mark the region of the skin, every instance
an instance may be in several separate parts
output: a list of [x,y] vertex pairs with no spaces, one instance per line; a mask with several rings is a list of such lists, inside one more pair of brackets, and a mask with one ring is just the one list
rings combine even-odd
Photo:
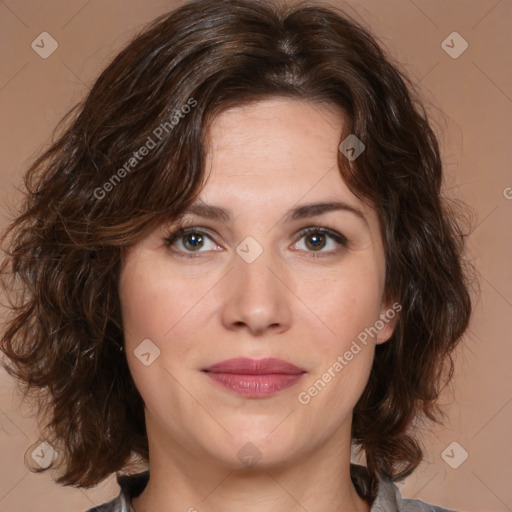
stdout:
[[[132,501],[135,511],[239,511],[264,512],[367,511],[371,508],[355,491],[349,474],[352,412],[367,383],[376,345],[390,338],[395,322],[388,321],[376,337],[369,341],[306,406],[297,398],[325,373],[366,327],[372,326],[392,305],[383,303],[385,258],[376,212],[349,192],[337,169],[337,153],[343,126],[342,113],[326,105],[274,97],[223,112],[212,122],[207,163],[208,179],[197,200],[230,209],[233,217],[228,221],[188,215],[183,222],[205,233],[202,244],[194,251],[189,235],[180,237],[171,247],[164,240],[180,226],[164,225],[132,248],[123,260],[119,291],[121,300],[128,364],[144,402],[150,453],[150,480],[144,492]],[[306,370],[299,384],[266,398],[247,398],[225,389],[200,370],[205,367],[233,357],[278,357]],[[332,211],[302,219],[288,220],[285,213],[301,204],[335,200],[347,203],[363,212],[366,222],[348,210]],[[300,236],[300,230],[310,227],[326,227],[348,238],[346,247],[327,235],[315,246],[310,235]],[[247,263],[235,250],[248,235],[254,238],[264,251],[253,263]],[[161,354],[147,367],[133,354],[143,339],[151,339]],[[260,460],[249,468],[236,455],[248,442],[258,448]]]

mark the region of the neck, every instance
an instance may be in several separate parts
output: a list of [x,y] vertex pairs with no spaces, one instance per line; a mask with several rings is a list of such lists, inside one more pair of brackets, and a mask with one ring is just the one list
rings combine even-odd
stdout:
[[276,465],[264,465],[259,463],[250,468],[233,468],[203,454],[196,456],[176,444],[165,449],[150,446],[150,478],[147,486],[141,495],[133,499],[132,505],[135,512],[148,512],[158,510],[169,512],[211,512],[221,510],[225,512],[238,512],[242,510],[249,512],[298,512],[322,510],[332,510],[338,512],[369,512],[371,506],[358,496],[350,477],[350,450],[345,451],[333,448],[340,445],[338,436],[334,436],[311,452]]

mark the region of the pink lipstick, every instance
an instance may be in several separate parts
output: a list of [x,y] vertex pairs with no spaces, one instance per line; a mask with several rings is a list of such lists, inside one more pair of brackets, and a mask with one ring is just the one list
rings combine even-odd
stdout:
[[255,359],[245,358],[236,358],[217,363],[202,370],[211,378],[221,385],[241,395],[251,398],[261,398],[273,395],[280,391],[295,385],[302,377],[307,372],[288,362],[274,358]]

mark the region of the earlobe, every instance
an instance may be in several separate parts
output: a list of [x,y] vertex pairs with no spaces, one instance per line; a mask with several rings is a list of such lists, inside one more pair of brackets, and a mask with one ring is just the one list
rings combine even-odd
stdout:
[[376,338],[376,344],[381,344],[387,342],[391,337],[394,331],[394,328],[388,325],[386,325],[379,333]]
[[380,318],[376,323],[379,329],[379,332],[376,338],[376,343],[381,344],[389,340],[392,336],[396,326],[398,319],[399,313],[403,307],[396,301],[393,305],[386,304],[381,307]]

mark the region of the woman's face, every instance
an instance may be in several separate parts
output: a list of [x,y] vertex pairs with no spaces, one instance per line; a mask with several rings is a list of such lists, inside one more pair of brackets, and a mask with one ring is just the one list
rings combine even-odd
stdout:
[[[376,344],[390,338],[394,320],[381,321],[392,305],[382,303],[385,268],[384,251],[376,213],[353,195],[342,180],[336,162],[342,127],[341,114],[323,105],[287,99],[273,98],[221,113],[211,126],[207,170],[211,171],[194,210],[182,219],[182,225],[163,226],[130,250],[123,261],[120,289],[127,359],[136,385],[144,401],[150,452],[186,454],[189,460],[215,461],[232,468],[257,463],[265,466],[290,461],[331,445],[349,452],[351,413],[368,380]],[[189,229],[168,243],[164,240],[180,227]],[[287,363],[247,361],[228,361],[241,358],[252,360],[275,358]]]

